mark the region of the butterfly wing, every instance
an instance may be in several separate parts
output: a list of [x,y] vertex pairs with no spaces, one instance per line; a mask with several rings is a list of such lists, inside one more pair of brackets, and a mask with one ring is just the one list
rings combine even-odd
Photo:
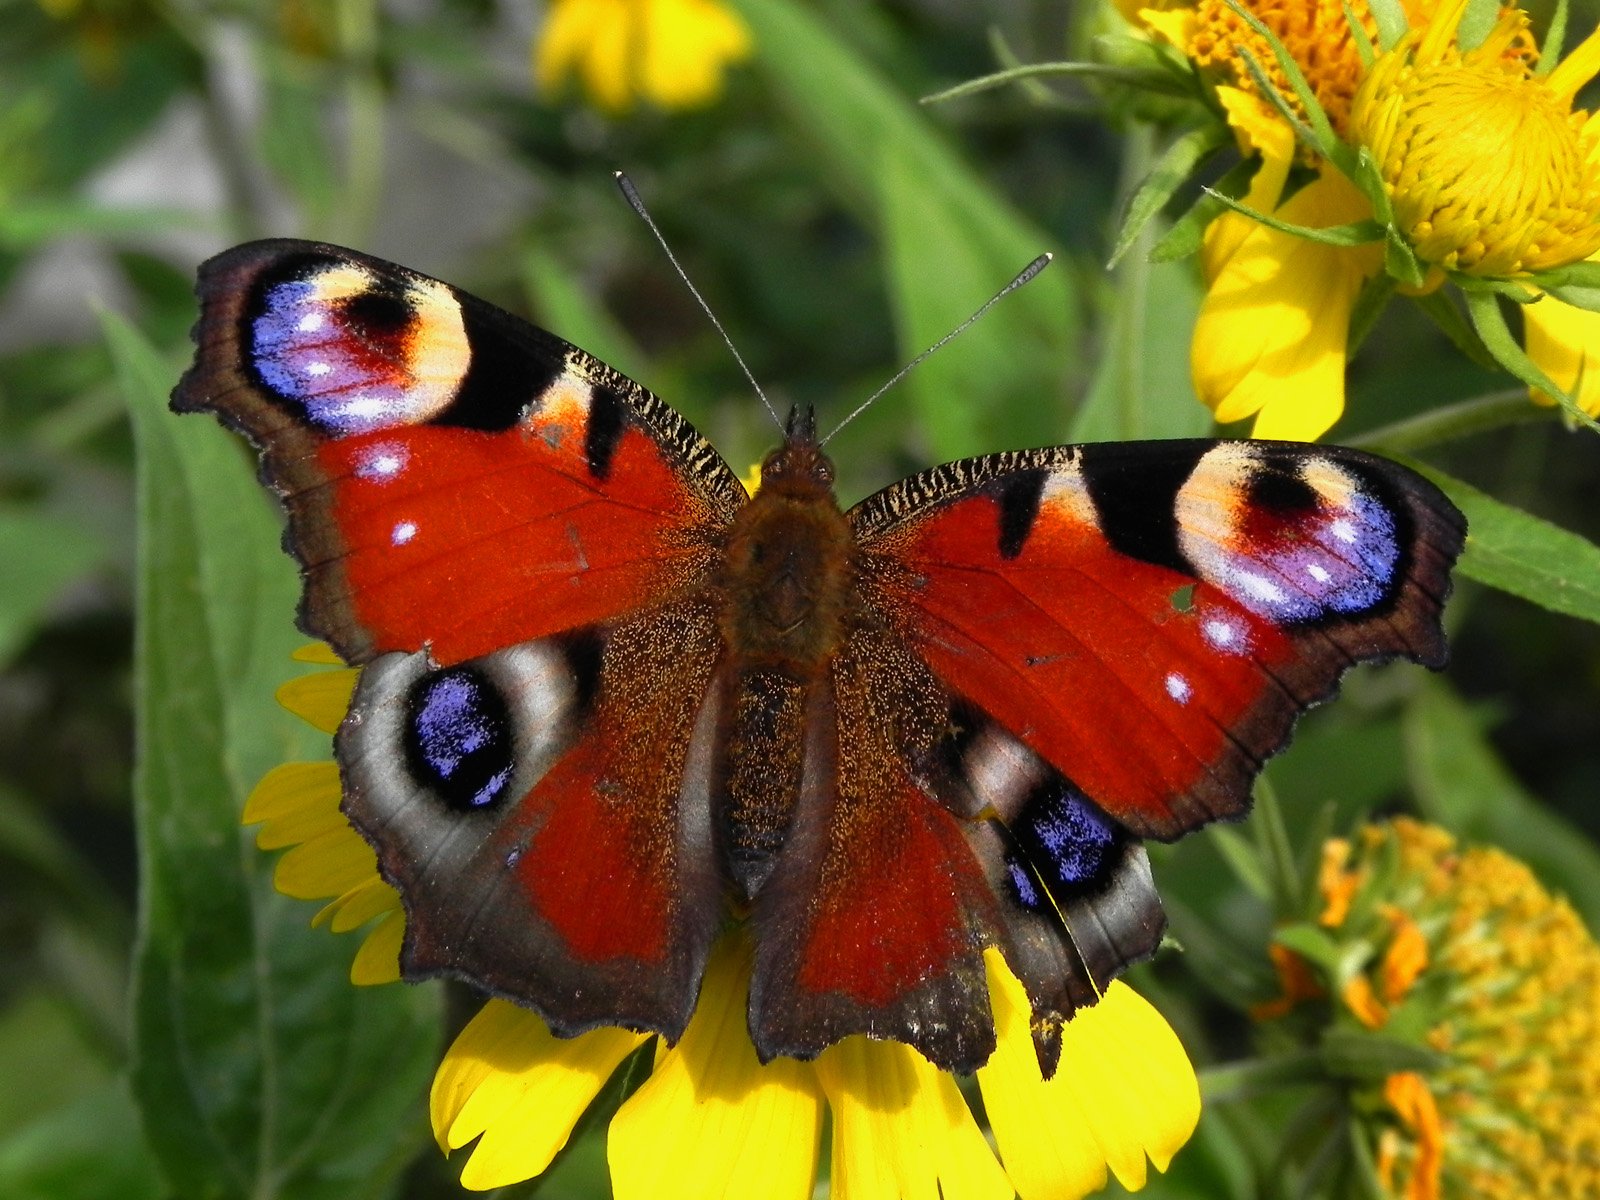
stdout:
[[1403,656],[1437,669],[1446,657],[1440,616],[1450,570],[1465,537],[1462,517],[1438,490],[1406,468],[1356,451],[1297,443],[1179,441],[1100,444],[1007,454],[950,464],[907,479],[860,504],[851,515],[869,561],[870,591],[940,678],[1053,767],[1112,819],[1137,836],[1170,840],[1208,821],[1242,814],[1262,761],[1282,747],[1298,714],[1331,694],[1341,673],[1354,663]]
[[1242,814],[1261,763],[1284,744],[1297,714],[1329,694],[1350,664],[1402,655],[1436,667],[1444,660],[1440,610],[1464,530],[1460,516],[1436,489],[1402,467],[1349,450],[1282,443],[1167,442],[1096,445],[998,455],[934,468],[871,497],[848,514],[861,542],[862,611],[870,630],[849,640],[836,662],[815,751],[822,796],[803,791],[787,844],[756,914],[762,936],[752,993],[752,1021],[762,1053],[814,1054],[843,1032],[863,1030],[908,1041],[941,1066],[971,1070],[993,1046],[980,951],[999,946],[1033,1001],[1036,1048],[1047,1072],[1057,1061],[1060,1022],[1158,945],[1165,922],[1139,838],[1173,839],[1209,820]]
[[715,555],[711,537],[745,501],[744,488],[706,441],[660,399],[577,348],[449,285],[343,248],[276,239],[234,248],[201,266],[197,361],[173,393],[175,410],[212,410],[262,449],[264,478],[281,496],[289,517],[288,545],[305,572],[302,627],[356,664],[387,651],[429,649],[444,664],[612,618],[694,585]]
[[710,840],[707,753],[719,640],[705,597],[722,531],[745,499],[743,486],[704,440],[657,397],[570,345],[448,285],[349,250],[310,242],[267,241],[232,249],[201,267],[197,360],[173,395],[177,411],[212,410],[261,449],[263,478],[280,494],[288,517],[286,543],[304,571],[301,626],[365,668],[338,741],[347,815],[377,848],[380,868],[406,901],[406,975],[453,974],[536,1007],[564,1033],[607,1022],[681,1032],[722,907]]

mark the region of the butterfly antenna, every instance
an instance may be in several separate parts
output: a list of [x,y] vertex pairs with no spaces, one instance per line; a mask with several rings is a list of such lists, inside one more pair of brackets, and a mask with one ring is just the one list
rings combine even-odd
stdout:
[[635,212],[647,225],[682,281],[725,343],[755,392],[781,430],[784,426],[783,422],[714,312],[690,279],[648,211],[633,184],[623,172],[615,171],[614,176],[624,197]]
[[890,379],[875,391],[826,435],[818,445],[824,445],[853,420],[925,360],[972,325],[1000,300],[1036,277],[1053,259],[1053,254],[1045,253],[1036,258],[1009,283],[987,301],[959,325],[923,351],[903,367]]

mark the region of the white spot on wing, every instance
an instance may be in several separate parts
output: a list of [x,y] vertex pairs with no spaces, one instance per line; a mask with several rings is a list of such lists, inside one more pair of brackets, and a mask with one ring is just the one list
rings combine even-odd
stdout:
[[1167,675],[1165,681],[1165,687],[1168,694],[1172,699],[1180,704],[1186,704],[1193,694],[1192,688],[1188,681],[1180,674],[1174,672]]
[[1331,574],[1321,565],[1314,563],[1306,565],[1306,572],[1315,580],[1320,583],[1327,583],[1331,578]]
[[1286,598],[1286,594],[1282,588],[1265,577],[1255,572],[1243,570],[1236,570],[1231,573],[1232,580],[1242,592],[1252,598],[1272,603],[1282,603]]
[[1341,518],[1331,523],[1329,528],[1334,537],[1347,544],[1354,544],[1358,539],[1358,533],[1348,518]]
[[330,373],[332,369],[329,363],[322,361],[312,361],[306,365],[305,370],[307,374],[313,377],[318,377],[326,375]]
[[402,521],[394,526],[392,533],[392,541],[395,546],[403,545],[409,542],[416,536],[418,529],[416,523],[409,521]]
[[322,312],[313,310],[306,313],[297,324],[297,330],[305,333],[317,332],[324,326],[325,318]]

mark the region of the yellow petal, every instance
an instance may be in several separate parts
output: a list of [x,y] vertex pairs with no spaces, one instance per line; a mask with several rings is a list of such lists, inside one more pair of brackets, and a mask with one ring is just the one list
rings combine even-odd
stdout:
[[702,0],[648,0],[644,9],[644,31],[640,77],[640,90],[661,108],[687,108],[707,103],[719,93],[726,64],[748,56],[751,46],[750,32],[739,17],[721,4]]
[[585,86],[596,103],[615,113],[625,112],[633,105],[635,90],[635,64],[641,52],[642,29],[634,5],[613,0],[568,0],[569,3],[586,3],[605,14],[594,19],[590,41],[582,62]]
[[708,966],[696,1011],[680,1043],[660,1058],[650,1078],[620,1109],[609,1128],[608,1155],[616,1200],[699,1200],[703,1197],[761,1197],[765,1200],[804,1200],[813,1193],[823,1100],[811,1067],[784,1057],[762,1067],[751,1042],[746,1017],[750,965],[739,941],[729,938],[717,948]]
[[396,908],[375,926],[363,941],[351,963],[350,982],[359,986],[371,986],[396,982],[400,979],[399,960],[405,929],[404,913]]
[[343,666],[344,662],[326,642],[311,642],[292,652],[291,657],[294,661],[318,665]]
[[328,923],[332,933],[342,933],[357,928],[376,917],[401,908],[399,893],[381,878],[375,876],[347,891],[322,908],[313,919],[313,926]]
[[331,734],[337,730],[346,713],[359,673],[354,668],[311,673],[289,680],[279,687],[276,694],[278,702],[291,713],[324,732]]
[[291,848],[279,859],[274,874],[274,884],[278,891],[298,899],[319,899],[337,896],[377,876],[376,857],[370,846],[347,824]]
[[243,811],[242,823],[246,825],[297,818],[308,812],[324,818],[330,814],[338,814],[341,791],[339,771],[335,763],[328,761],[282,763],[267,772],[252,791]]
[[1546,83],[1566,104],[1570,104],[1580,90],[1590,82],[1600,70],[1600,26],[1567,54],[1547,78]]
[[[1221,86],[1216,90],[1244,155],[1258,154],[1262,161],[1242,202],[1257,212],[1271,213],[1278,206],[1295,154],[1295,137],[1292,129],[1260,97],[1237,88]],[[1214,280],[1243,241],[1260,224],[1242,214],[1226,211],[1208,224],[1201,253],[1202,272],[1207,280]]]
[[1184,1048],[1160,1014],[1122,982],[1112,983],[1098,1004],[1076,1014],[1064,1029],[1060,1066],[1050,1081],[1042,1080],[1029,1031],[1030,1010],[1024,990],[996,953],[985,954],[999,1042],[996,1053],[977,1074],[987,1113],[1004,1162],[1022,1200],[1074,1200],[1105,1186],[1107,1165],[1124,1187],[1136,1191],[1147,1182],[1147,1158],[1163,1171],[1192,1134],[1201,1111],[1198,1084]]
[[[1577,402],[1589,415],[1600,415],[1600,313],[1574,307],[1545,294],[1537,302],[1522,306],[1527,353],[1554,383],[1569,391],[1578,386]],[[1541,391],[1532,390],[1532,399],[1549,405],[1554,400]],[[1589,260],[1600,261],[1600,255]]]
[[534,43],[534,62],[536,82],[547,95],[555,93],[582,61],[587,47],[598,33],[597,24],[604,19],[604,6],[581,0],[557,0],[546,9],[545,22]]
[[534,1013],[501,1000],[490,1000],[455,1040],[440,1064],[430,1096],[430,1121],[441,1148],[452,1150],[480,1138],[461,1176],[462,1186],[479,1191],[511,1184],[540,1174],[566,1143],[574,1125],[622,1060],[645,1040],[645,1035],[608,1026],[571,1039],[557,1039]]
[[832,1113],[832,1200],[938,1200],[942,1196],[973,1200],[1010,1200],[1014,1190],[973,1119],[952,1077],[936,1068],[909,1046],[852,1036],[822,1052],[815,1065]]
[[[1350,248],[1324,245],[1256,224],[1223,264],[1203,301],[1195,329],[1190,361],[1197,393],[1225,424],[1259,413],[1253,433],[1258,437],[1312,440],[1328,430],[1342,413],[1349,317],[1365,279],[1381,268],[1381,248],[1373,246]],[[1371,216],[1366,200],[1342,175],[1331,170],[1299,192],[1278,211],[1283,220],[1310,227],[1327,227]]]

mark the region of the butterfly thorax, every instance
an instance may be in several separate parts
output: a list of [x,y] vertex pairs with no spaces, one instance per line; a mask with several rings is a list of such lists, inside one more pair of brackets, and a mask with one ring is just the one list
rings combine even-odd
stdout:
[[844,617],[854,591],[855,539],[832,491],[833,466],[812,441],[791,441],[768,456],[762,467],[762,487],[736,518],[729,532],[722,582],[723,602],[722,631],[731,660],[739,667],[775,668],[798,680],[810,679],[825,666],[838,646]]

